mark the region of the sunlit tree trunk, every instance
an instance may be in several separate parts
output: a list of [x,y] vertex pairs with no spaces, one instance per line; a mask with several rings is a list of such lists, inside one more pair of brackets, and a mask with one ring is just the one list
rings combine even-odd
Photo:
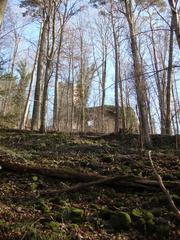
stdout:
[[[123,94],[124,96],[123,91],[123,83],[121,75],[121,65],[120,61],[121,61],[119,58],[119,82],[120,96],[121,112],[120,116],[121,115],[122,126],[121,126],[124,131],[126,128],[126,113],[124,103]],[[120,49],[119,50],[120,52]]]
[[47,36],[48,40],[47,41],[47,45],[46,50],[47,48],[46,62],[46,66],[44,80],[44,85],[43,92],[41,109],[40,128],[40,132],[44,133],[46,130],[46,120],[47,106],[48,94],[48,90],[49,82],[51,77],[52,65],[54,56],[55,44],[55,33],[56,15],[56,4],[54,1],[49,7],[49,11],[47,33],[48,33]]
[[81,132],[84,132],[85,130],[85,88],[84,69],[83,52],[83,36],[81,36],[80,39],[80,50],[81,54],[80,59],[80,91],[81,107],[81,119],[80,124],[81,128]]
[[31,74],[31,78],[29,86],[28,94],[26,100],[24,109],[23,114],[21,119],[19,128],[20,130],[24,129],[28,118],[29,109],[30,105],[30,98],[32,94],[32,89],[34,77],[35,68],[36,68],[37,59],[38,51],[37,52],[33,66],[33,68]]
[[62,17],[60,12],[59,15],[60,23],[59,36],[59,40],[57,54],[56,67],[55,80],[54,97],[54,101],[53,118],[53,129],[55,130],[59,130],[59,113],[58,115],[59,107],[58,89],[58,84],[60,69],[60,63],[61,55],[62,45],[63,41],[64,29],[66,22],[68,15],[67,17],[67,13],[68,1],[70,0],[67,0],[67,4],[65,4],[65,8],[63,14],[63,16]]
[[150,131],[149,126],[148,116],[147,103],[146,98],[147,100],[146,91],[146,87],[145,82],[143,78],[143,73],[140,59],[139,54],[136,36],[134,14],[132,10],[132,4],[131,0],[127,0],[123,1],[125,2],[126,15],[129,27],[131,43],[132,54],[134,67],[135,89],[136,87],[137,100],[139,111],[140,124],[142,133],[143,140],[147,145],[151,145]]
[[73,132],[73,125],[75,124],[74,113],[74,109],[75,105],[74,100],[74,94],[75,90],[74,85],[75,84],[74,77],[74,67],[73,52],[72,54],[71,68],[72,82],[72,88],[71,92],[72,91],[71,106],[71,132]]
[[112,1],[110,1],[111,5],[111,10],[110,14],[113,37],[114,47],[115,66],[115,89],[114,87],[115,95],[115,128],[114,132],[117,133],[119,132],[119,114],[120,116],[119,107],[119,94],[118,90],[119,82],[119,60],[118,43],[118,37],[116,31],[115,23],[113,13],[113,5]]
[[7,2],[7,0],[0,0],[0,26],[1,26],[3,19],[4,13],[6,8]]
[[44,74],[44,66],[45,52],[45,48],[47,32],[47,28],[48,22],[46,18],[45,20],[42,27],[41,38],[40,42],[38,58],[37,63],[37,73],[35,89],[34,102],[32,117],[31,128],[33,130],[38,130],[39,128],[40,122],[41,104],[41,94],[42,82]]
[[169,43],[169,55],[168,66],[167,79],[166,96],[166,113],[165,126],[166,134],[169,135],[172,133],[171,128],[171,95],[172,91],[173,77],[173,66],[172,68],[173,60],[173,18],[171,21],[170,42]]
[[59,107],[59,103],[58,88],[58,84],[60,69],[60,56],[62,44],[62,38],[63,34],[62,30],[61,30],[59,43],[57,55],[56,66],[55,80],[54,97],[54,101],[53,118],[53,129],[55,130],[59,130],[59,117],[58,119],[59,113],[58,115]]
[[105,86],[106,82],[107,66],[107,45],[103,46],[103,54],[102,61],[103,59],[102,68],[102,93],[101,108],[101,120],[102,122],[101,121],[102,126],[101,124],[102,128],[101,126],[102,133],[104,130],[104,107],[105,101],[106,91]]

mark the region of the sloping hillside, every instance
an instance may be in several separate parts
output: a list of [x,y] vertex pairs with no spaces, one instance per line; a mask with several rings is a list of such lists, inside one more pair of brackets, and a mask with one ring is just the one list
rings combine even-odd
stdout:
[[[34,132],[23,132],[7,130],[0,130],[0,163],[1,167],[0,174],[0,240],[33,239],[53,240],[62,239],[108,240],[113,239],[180,239],[180,225],[170,207],[155,178],[149,162],[147,150],[140,150],[138,146],[138,135],[132,135],[118,136],[68,135],[51,133],[41,134]],[[152,157],[159,174],[161,175],[177,206],[180,207],[180,151],[175,150],[175,137],[153,136],[154,149],[152,151]],[[86,184],[93,181],[93,185]],[[71,186],[76,186],[75,190]]]

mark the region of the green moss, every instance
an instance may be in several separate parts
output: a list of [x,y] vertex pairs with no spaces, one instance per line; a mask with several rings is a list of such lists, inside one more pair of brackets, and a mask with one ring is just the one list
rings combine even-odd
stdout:
[[42,199],[40,199],[36,204],[36,209],[38,209],[42,211],[44,213],[50,213],[51,211],[50,207],[49,207],[48,203],[47,203]]
[[145,220],[150,221],[148,220],[153,220],[154,218],[154,214],[153,216],[152,212],[148,211],[144,211],[144,216]]
[[59,229],[59,223],[55,221],[50,221],[47,226],[49,228],[53,230],[54,231],[58,231]]
[[128,229],[129,225],[130,227],[131,222],[131,218],[129,214],[125,212],[117,212],[113,214],[110,219],[110,223],[113,228],[117,231],[123,229]]
[[133,209],[132,212],[132,216],[135,221],[137,227],[139,227],[142,229],[145,229],[141,227],[144,226],[145,226],[148,231],[152,231],[154,228],[155,223],[154,220],[154,216],[152,212],[142,209]]
[[133,209],[132,212],[132,216],[139,218],[141,218],[143,215],[143,213],[141,209]]
[[34,183],[31,183],[31,190],[33,191],[37,189],[38,188],[38,184],[36,182],[32,182]]
[[39,181],[38,180],[38,176],[32,176],[32,180],[35,182]]
[[0,220],[0,232],[4,232],[8,231],[9,228],[7,224],[4,220]]
[[54,217],[56,220],[61,221],[71,221],[73,223],[77,223],[77,224],[82,222],[84,219],[84,210],[79,208],[73,208],[66,206],[64,207],[60,207],[58,211],[56,213]]

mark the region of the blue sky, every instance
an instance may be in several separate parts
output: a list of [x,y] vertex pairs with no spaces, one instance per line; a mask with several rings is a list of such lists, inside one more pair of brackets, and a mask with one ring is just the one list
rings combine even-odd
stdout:
[[[18,25],[22,26],[23,25],[27,23],[29,25],[26,25],[23,29],[23,34],[24,40],[20,47],[21,47],[22,57],[29,58],[29,54],[33,55],[34,50],[32,46],[32,41],[34,45],[35,44],[37,43],[39,31],[39,24],[38,22],[32,23],[32,20],[29,18],[22,18],[22,13],[24,10],[19,8],[19,5],[20,1],[18,0],[9,0],[9,5],[13,6],[13,10],[17,15],[18,21]],[[114,102],[114,84],[113,86],[114,78],[114,66],[112,58],[112,53],[111,55],[111,59],[109,59],[108,70],[107,81],[106,85],[107,89],[106,96],[106,104],[113,104]],[[90,106],[94,104],[94,101],[98,102],[98,88],[96,83],[97,79],[94,82],[93,87],[94,91],[91,95],[89,102]],[[130,63],[131,61],[131,54],[129,50],[128,40],[127,40],[125,45],[124,46],[124,61]],[[178,63],[180,62],[180,58],[179,49],[175,47],[175,51],[174,54],[176,62]],[[91,19],[95,18],[95,11],[93,10],[94,11],[89,11],[87,16],[86,16],[91,22]],[[180,91],[179,87],[180,79],[180,75],[176,73],[176,81],[178,82],[177,87],[178,85],[178,91]],[[132,94],[132,104],[134,108],[136,103],[136,102]],[[177,71],[179,72],[179,68]],[[53,90],[53,86],[52,84],[52,88]]]

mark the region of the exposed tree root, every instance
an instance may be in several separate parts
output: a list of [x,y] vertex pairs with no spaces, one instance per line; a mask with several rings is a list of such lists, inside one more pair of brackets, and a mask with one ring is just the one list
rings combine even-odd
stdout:
[[[72,169],[59,169],[47,168],[28,166],[23,164],[15,163],[5,160],[0,155],[0,165],[4,170],[11,171],[19,173],[28,173],[44,175],[44,176],[57,178],[74,182],[78,182],[78,184],[69,188],[62,189],[49,191],[41,192],[41,194],[49,195],[58,194],[69,192],[79,191],[92,186],[100,185],[112,187],[123,191],[127,191],[132,190],[141,191],[145,190],[150,191],[159,191],[160,187],[158,181],[154,180],[148,180],[150,179],[134,176],[123,176],[107,177],[95,174],[90,174],[77,172]],[[173,190],[180,190],[180,182],[173,182],[165,181],[164,184],[169,188]]]
[[166,188],[163,181],[162,180],[161,176],[158,173],[154,165],[151,155],[151,151],[149,151],[148,154],[149,154],[149,158],[151,166],[153,170],[154,174],[156,177],[158,182],[161,189],[164,193],[168,202],[171,207],[171,208],[175,214],[177,219],[180,220],[180,212],[177,208],[169,192]]

